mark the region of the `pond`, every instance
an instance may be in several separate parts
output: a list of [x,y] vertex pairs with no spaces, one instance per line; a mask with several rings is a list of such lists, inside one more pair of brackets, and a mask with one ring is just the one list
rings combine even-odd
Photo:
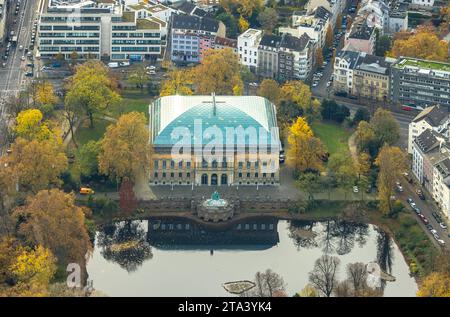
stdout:
[[399,249],[391,238],[384,232],[372,225],[350,223],[342,221],[311,222],[278,220],[274,218],[253,219],[233,224],[228,229],[207,228],[182,218],[154,218],[143,221],[130,221],[107,225],[97,232],[94,252],[86,267],[94,288],[110,296],[235,296],[226,292],[222,285],[226,282],[242,280],[253,280],[256,272],[270,269],[280,275],[286,284],[286,292],[290,297],[303,288],[308,282],[308,273],[313,269],[315,261],[324,254],[336,256],[340,259],[339,280],[344,280],[346,264],[357,262],[367,263],[376,261],[384,271],[394,276],[396,281],[384,283],[384,296],[415,296],[417,286],[414,279],[409,274],[409,269]]

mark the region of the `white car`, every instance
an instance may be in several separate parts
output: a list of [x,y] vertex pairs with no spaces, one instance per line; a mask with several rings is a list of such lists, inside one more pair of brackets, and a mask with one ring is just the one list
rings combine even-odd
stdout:
[[23,61],[25,61],[26,57],[25,59],[25,56],[22,56],[21,59]]
[[151,66],[147,66],[146,69],[149,70],[156,70],[156,67],[152,65]]
[[434,234],[432,235],[437,235],[437,231],[435,229],[431,229],[430,232]]
[[445,223],[441,222],[439,224],[442,229],[447,229],[447,225]]
[[445,245],[445,241],[441,239],[439,239],[436,241],[442,245]]
[[358,186],[353,186],[353,193],[358,193],[359,191]]

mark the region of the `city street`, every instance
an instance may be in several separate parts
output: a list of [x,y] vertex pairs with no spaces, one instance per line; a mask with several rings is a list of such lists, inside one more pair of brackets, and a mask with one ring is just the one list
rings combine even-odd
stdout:
[[[16,94],[25,87],[26,80],[24,74],[28,60],[22,60],[25,53],[25,49],[29,47],[32,31],[36,7],[38,0],[22,0],[20,4],[20,10],[17,16],[13,13],[16,6],[16,1],[10,2],[10,9],[8,13],[7,23],[10,27],[8,29],[8,36],[13,31],[18,40],[16,44],[11,45],[7,60],[4,59],[7,43],[7,38],[1,47],[0,52],[2,66],[0,69],[0,125],[6,124],[5,104],[9,97]],[[20,46],[24,47],[22,51],[18,50]],[[0,148],[0,154],[5,149]],[[2,142],[0,142],[1,147]]]

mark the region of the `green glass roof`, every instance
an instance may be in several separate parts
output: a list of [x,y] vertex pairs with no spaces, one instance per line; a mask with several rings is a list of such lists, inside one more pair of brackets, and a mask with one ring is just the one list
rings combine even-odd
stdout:
[[[218,137],[210,127],[216,127],[221,131],[223,143],[228,145],[232,139],[232,144],[239,145],[255,145],[260,143],[260,133],[265,137],[267,144],[271,145],[271,137],[270,132],[266,129],[256,120],[238,108],[224,103],[216,103],[215,108],[213,103],[202,103],[186,111],[169,123],[156,137],[153,143],[156,145],[171,145],[178,143],[182,140],[181,136],[176,136],[174,132],[179,131],[178,133],[186,133],[188,130],[190,134],[190,144],[195,145],[194,126],[197,125],[197,129],[200,128],[203,133],[203,139],[201,143],[204,145],[209,143]],[[237,137],[236,133],[231,137],[227,136],[227,129],[229,134],[237,128],[242,129],[241,131],[254,131],[253,136],[249,133],[245,134],[245,138],[241,137]],[[263,107],[260,111],[269,111],[268,107]]]

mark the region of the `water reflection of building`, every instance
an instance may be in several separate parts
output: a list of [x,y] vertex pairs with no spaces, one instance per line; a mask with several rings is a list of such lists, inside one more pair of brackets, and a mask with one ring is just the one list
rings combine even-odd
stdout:
[[269,248],[279,243],[279,237],[277,228],[278,220],[274,218],[244,220],[221,229],[208,227],[204,226],[193,221],[180,218],[153,218],[148,221],[147,241],[152,245],[164,249],[235,249],[240,248],[248,250],[259,250]]

